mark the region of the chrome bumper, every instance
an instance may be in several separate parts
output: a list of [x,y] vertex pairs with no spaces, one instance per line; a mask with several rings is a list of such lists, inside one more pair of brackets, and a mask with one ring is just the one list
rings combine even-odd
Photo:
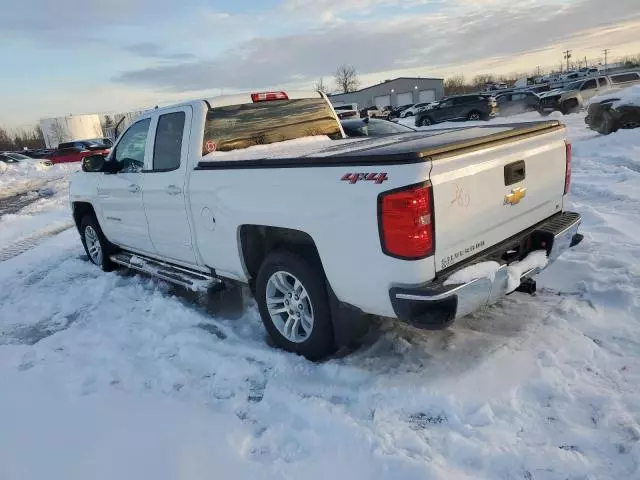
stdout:
[[[421,328],[430,329],[446,328],[455,320],[493,303],[508,293],[508,265],[503,265],[498,268],[493,279],[484,277],[473,280],[468,283],[444,286],[444,279],[436,285],[432,284],[418,287],[395,287],[390,290],[391,301],[398,318]],[[545,268],[556,260],[561,254],[581,241],[583,236],[577,233],[581,220],[578,214],[567,212],[544,222],[527,235],[533,238],[545,237],[542,246],[552,244],[547,248],[548,262]],[[544,268],[532,268],[521,275],[521,282],[539,273]],[[531,251],[537,250],[541,247],[533,247]]]

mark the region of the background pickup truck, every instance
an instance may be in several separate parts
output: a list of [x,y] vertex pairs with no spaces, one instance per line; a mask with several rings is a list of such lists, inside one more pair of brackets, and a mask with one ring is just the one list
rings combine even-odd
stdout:
[[535,284],[530,278],[579,240],[580,215],[565,211],[570,182],[571,150],[564,137],[564,126],[556,121],[405,133],[378,138],[345,139],[337,116],[324,95],[306,92],[271,92],[205,99],[145,112],[120,136],[108,157],[96,155],[83,160],[83,171],[74,176],[69,189],[74,219],[90,260],[108,271],[118,263],[198,291],[229,281],[249,284],[256,298],[263,323],[277,345],[316,360],[331,354],[366,317],[362,313],[396,318],[421,328],[438,329],[518,288],[533,292]]
[[576,81],[562,87],[545,92],[540,94],[540,113],[545,115],[557,110],[565,114],[575,113],[586,107],[587,103],[591,98],[604,93],[613,89],[615,90],[625,88],[636,84],[640,84],[640,72],[626,72],[603,76],[588,78]]

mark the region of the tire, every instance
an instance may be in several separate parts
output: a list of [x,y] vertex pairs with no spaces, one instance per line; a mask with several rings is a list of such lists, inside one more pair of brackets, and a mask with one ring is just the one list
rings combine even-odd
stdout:
[[480,112],[476,111],[472,111],[468,113],[467,120],[472,121],[478,121],[482,120],[482,115]]
[[104,235],[96,218],[92,213],[84,216],[80,224],[80,234],[82,242],[88,257],[91,262],[98,266],[104,271],[110,271],[116,268],[116,265],[110,260],[109,256],[116,251],[116,247],[108,241]]
[[579,112],[579,106],[577,101],[575,100],[570,100],[562,104],[561,108],[561,112],[565,115],[566,115]]
[[610,113],[606,111],[603,111],[596,125],[596,131],[601,134],[606,135],[613,133],[616,129],[614,125],[614,120]]
[[434,124],[433,120],[429,117],[427,115],[420,120],[420,125],[417,126],[425,127],[430,126]]
[[[263,323],[272,340],[279,348],[299,354],[313,361],[323,359],[336,351],[332,320],[325,279],[321,266],[310,262],[298,254],[289,251],[277,250],[268,254],[261,266],[258,273],[255,286],[256,298]],[[302,295],[294,295],[301,292],[307,293]],[[271,306],[269,311],[268,299]]]

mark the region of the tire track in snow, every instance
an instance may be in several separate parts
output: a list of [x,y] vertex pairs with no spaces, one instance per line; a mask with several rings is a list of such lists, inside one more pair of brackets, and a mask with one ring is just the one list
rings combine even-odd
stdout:
[[69,229],[73,227],[73,221],[62,223],[53,227],[47,228],[21,238],[5,247],[0,249],[0,262],[6,261],[23,253],[33,248],[46,239]]

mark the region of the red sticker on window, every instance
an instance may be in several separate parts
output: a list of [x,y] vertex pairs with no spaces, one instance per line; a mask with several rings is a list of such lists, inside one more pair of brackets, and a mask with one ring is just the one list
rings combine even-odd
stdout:
[[210,140],[208,141],[207,141],[205,145],[207,152],[211,153],[212,152],[216,151],[216,143]]

